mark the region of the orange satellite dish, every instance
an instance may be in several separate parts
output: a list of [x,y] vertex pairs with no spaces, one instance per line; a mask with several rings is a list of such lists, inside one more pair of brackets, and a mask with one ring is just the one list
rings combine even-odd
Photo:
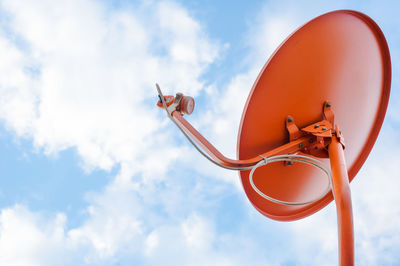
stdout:
[[340,10],[321,15],[302,26],[284,41],[267,62],[258,77],[247,100],[240,125],[237,150],[238,160],[226,158],[183,118],[183,114],[189,114],[193,111],[194,99],[178,94],[175,98],[164,97],[157,84],[160,100],[158,105],[166,110],[169,117],[181,130],[193,145],[209,160],[222,167],[240,171],[240,177],[246,194],[253,206],[263,215],[276,220],[289,221],[303,218],[320,210],[335,198],[338,220],[340,265],[354,265],[354,245],[351,197],[349,183],[355,176],[365,161],[375,142],[384,119],[390,93],[391,67],[389,50],[383,33],[372,19],[358,11]]

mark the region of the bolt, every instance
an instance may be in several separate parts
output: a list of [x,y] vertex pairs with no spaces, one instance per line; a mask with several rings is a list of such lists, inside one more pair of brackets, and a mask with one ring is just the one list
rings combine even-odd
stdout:
[[303,143],[299,143],[298,146],[300,148],[304,147],[303,146]]
[[313,143],[314,141],[313,137],[312,139],[311,137],[309,140],[309,143]]
[[331,104],[330,103],[326,103],[326,107],[329,107],[327,108],[331,107]]
[[322,130],[327,130],[327,128],[326,127],[322,127]]
[[288,117],[287,121],[289,122],[293,122],[293,118],[292,117]]
[[319,128],[321,126],[317,124],[313,127],[315,128]]

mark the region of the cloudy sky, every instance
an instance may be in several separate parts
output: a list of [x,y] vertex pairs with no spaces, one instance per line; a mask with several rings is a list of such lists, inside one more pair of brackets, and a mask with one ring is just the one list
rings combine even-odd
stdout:
[[400,137],[400,33],[399,4],[395,1],[273,1],[108,1],[76,0],[55,1],[1,0],[0,8],[0,265],[337,265],[336,212],[333,204],[312,216],[296,222],[275,222],[261,215],[251,206],[241,187],[237,173],[219,169],[200,156],[166,117],[155,105],[157,99],[154,85],[157,81],[166,93],[182,92],[196,97],[196,109],[188,119],[227,156],[234,157],[240,115],[252,84],[265,61],[284,38],[299,26],[316,16],[337,9],[354,9],[368,14],[379,24],[385,34],[391,51],[393,74],[391,97],[385,122],[373,151],[351,186],[354,206],[356,261],[357,265],[400,265],[400,154],[398,141]]

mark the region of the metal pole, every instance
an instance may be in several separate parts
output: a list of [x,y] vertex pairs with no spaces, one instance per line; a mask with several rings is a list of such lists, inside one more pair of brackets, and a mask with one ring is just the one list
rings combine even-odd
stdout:
[[342,266],[354,265],[354,236],[353,221],[351,197],[348,175],[342,144],[338,140],[336,136],[332,136],[332,141],[328,148],[332,175],[333,194],[336,204],[338,226],[339,250],[339,264]]

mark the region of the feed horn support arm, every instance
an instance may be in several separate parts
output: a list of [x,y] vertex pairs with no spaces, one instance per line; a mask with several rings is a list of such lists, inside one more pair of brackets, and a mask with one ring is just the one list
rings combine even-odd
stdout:
[[[211,161],[217,165],[224,168],[234,170],[246,170],[250,169],[255,165],[262,160],[263,157],[268,157],[281,154],[286,154],[295,153],[311,145],[310,138],[308,137],[301,137],[281,146],[252,158],[243,160],[238,160],[227,158],[220,152],[199,132],[183,117],[184,112],[179,109],[179,103],[172,104],[168,106],[165,99],[172,99],[171,96],[164,96],[158,84],[156,86],[160,100],[158,106],[166,110],[168,116],[176,125],[188,139],[198,151]],[[200,150],[196,145],[201,146]]]
[[309,138],[305,137],[300,138],[283,145],[272,150],[264,153],[259,156],[244,160],[237,160],[231,159],[226,157],[222,154],[209,142],[178,112],[172,112],[172,118],[177,125],[187,134],[211,157],[220,165],[225,166],[232,168],[238,168],[249,167],[249,169],[262,160],[262,157],[268,157],[280,154],[286,154],[298,152],[302,149],[298,147],[306,147],[310,145]]

